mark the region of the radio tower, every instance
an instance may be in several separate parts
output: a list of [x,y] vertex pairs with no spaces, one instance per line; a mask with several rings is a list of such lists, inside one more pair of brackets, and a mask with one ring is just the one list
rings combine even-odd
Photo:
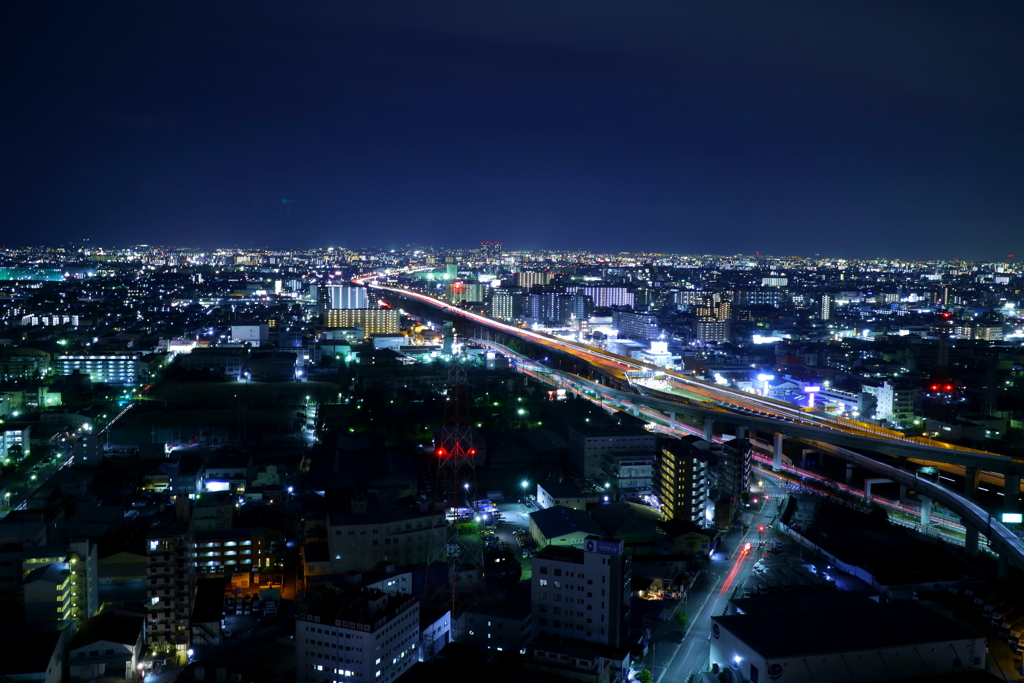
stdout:
[[474,591],[482,586],[484,565],[483,550],[479,534],[459,535],[461,524],[474,521],[474,500],[477,493],[475,471],[476,451],[472,439],[467,380],[465,367],[455,359],[449,363],[448,387],[444,423],[433,453],[436,469],[436,481],[434,491],[434,509],[445,516],[444,532],[434,535],[427,568],[427,588],[435,592],[434,597],[450,605],[453,626],[458,615],[472,599]]

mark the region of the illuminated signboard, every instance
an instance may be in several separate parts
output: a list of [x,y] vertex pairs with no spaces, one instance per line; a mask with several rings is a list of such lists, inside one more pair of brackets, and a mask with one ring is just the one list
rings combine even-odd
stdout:
[[622,548],[622,542],[596,539],[587,539],[585,543],[585,550],[589,552],[594,552],[607,555],[617,555],[621,554]]
[[1024,522],[1024,514],[1018,513],[1002,513],[1002,522],[1005,524],[1019,524]]

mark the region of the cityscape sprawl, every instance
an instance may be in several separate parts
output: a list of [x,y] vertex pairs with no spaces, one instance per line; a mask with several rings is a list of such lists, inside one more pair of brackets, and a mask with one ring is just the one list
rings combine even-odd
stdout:
[[1024,540],[1019,499],[1024,463],[1024,266],[1019,263],[777,256],[521,251],[487,240],[469,248],[196,249],[147,245],[118,249],[92,244],[0,250],[0,630],[9,656],[0,657],[0,677],[10,681],[215,680],[235,683],[490,680],[660,681],[983,680],[992,672],[1020,672],[1024,653]]

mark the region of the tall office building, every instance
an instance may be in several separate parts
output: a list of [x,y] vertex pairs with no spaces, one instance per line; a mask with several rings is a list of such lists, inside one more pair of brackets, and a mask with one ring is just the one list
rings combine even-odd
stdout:
[[337,284],[328,286],[329,306],[330,309],[366,309],[369,305],[369,300],[366,287],[354,284]]
[[631,557],[623,553],[624,546],[622,540],[608,540],[588,535],[582,548],[549,545],[542,550],[532,559],[531,612],[535,637],[572,639],[619,648],[627,644],[629,633],[629,608],[631,575]]
[[669,440],[662,445],[658,481],[658,488],[662,511],[668,519],[680,519],[694,523],[706,528],[709,523],[707,514],[709,499],[709,487],[707,455],[682,440]]

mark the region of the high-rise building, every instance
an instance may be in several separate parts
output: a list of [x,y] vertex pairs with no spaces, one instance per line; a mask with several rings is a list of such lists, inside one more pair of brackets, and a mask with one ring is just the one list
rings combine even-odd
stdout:
[[327,287],[329,298],[329,309],[366,309],[369,305],[369,301],[366,287],[354,284],[334,284]]
[[832,309],[834,301],[834,297],[829,294],[823,294],[821,298],[819,315],[822,321],[827,321],[832,319]]
[[619,338],[630,339],[646,340],[657,339],[661,334],[657,316],[650,314],[633,313],[615,310],[613,318],[615,328],[619,331]]
[[627,306],[632,307],[635,299],[634,294],[624,286],[606,285],[592,285],[590,286],[576,286],[568,287],[566,291],[580,293],[590,297],[595,307]]
[[624,545],[621,540],[609,540],[591,535],[585,539],[583,549],[549,544],[532,559],[531,612],[535,637],[569,639],[605,645],[617,648],[626,646],[629,634],[629,615],[630,585],[632,577],[631,558],[623,553]]
[[400,312],[395,309],[331,309],[326,312],[326,328],[350,328],[358,325],[363,328],[364,339],[376,334],[394,334],[400,332]]
[[695,340],[706,343],[723,342],[729,341],[731,334],[731,320],[698,320],[695,324]]
[[702,527],[708,527],[709,485],[707,455],[686,442],[679,440],[672,440],[662,443],[659,476],[659,496],[662,511],[668,519],[681,519],[697,524]]
[[147,636],[152,648],[167,653],[176,653],[179,663],[184,662],[191,635],[190,621],[195,591],[195,575],[194,536],[190,505],[187,495],[178,494],[173,508],[154,521],[147,535]]
[[487,241],[483,241],[480,250],[482,256],[487,260],[500,259],[503,249],[503,245],[501,242]]
[[523,288],[527,291],[535,285],[547,285],[551,279],[551,274],[546,271],[521,271],[516,274],[516,285]]
[[485,300],[486,285],[476,282],[469,282],[459,279],[448,283],[446,289],[446,297],[449,302],[456,304],[463,302],[474,303],[479,303]]
[[498,288],[493,291],[491,302],[491,313],[492,317],[502,320],[516,320],[523,316],[524,305],[526,297],[522,289],[516,288]]
[[392,595],[375,588],[351,588],[324,599],[296,615],[295,645],[296,657],[295,680],[300,683],[391,683],[419,660],[417,651],[420,634],[420,608],[417,598],[402,594]]

